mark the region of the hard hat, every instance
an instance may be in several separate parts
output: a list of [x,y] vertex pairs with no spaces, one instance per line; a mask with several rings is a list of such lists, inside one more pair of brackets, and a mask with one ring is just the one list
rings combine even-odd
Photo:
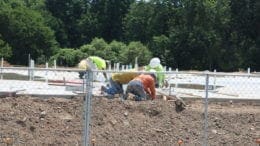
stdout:
[[160,59],[156,57],[151,59],[149,64],[152,68],[156,67],[160,65]]

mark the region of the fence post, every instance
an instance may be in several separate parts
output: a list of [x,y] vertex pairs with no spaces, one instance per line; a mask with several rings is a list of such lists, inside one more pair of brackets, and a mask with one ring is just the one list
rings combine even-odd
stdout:
[[178,68],[176,68],[176,79],[174,80],[176,80],[175,84],[175,88],[178,88],[177,77],[178,79]]
[[113,65],[113,69],[115,72],[116,68],[116,63],[114,63]]
[[2,56],[1,61],[1,81],[3,78],[3,64],[4,60]]
[[45,77],[45,81],[48,85],[48,63],[46,63],[46,68]]
[[129,64],[129,69],[132,69],[132,64]]
[[120,63],[116,63],[116,71],[120,71]]
[[[106,61],[108,62],[108,70],[112,71],[111,70],[111,61],[110,60]],[[107,79],[109,79],[111,75],[110,73],[106,73],[107,77]]]
[[214,69],[214,77],[213,90],[217,89],[216,88],[216,69]]
[[56,70],[57,66],[56,60],[54,60],[54,66],[55,72],[54,70],[55,77],[57,74]]
[[32,66],[31,75],[31,80],[35,81],[34,80],[34,72],[35,64],[34,60],[31,60],[31,68]]
[[29,82],[31,79],[31,60],[29,60],[28,73]]
[[84,135],[83,146],[88,146],[90,142],[89,139],[90,127],[91,111],[91,106],[92,94],[93,78],[93,71],[89,70],[87,70],[86,73],[87,74],[85,79],[86,81],[86,91],[84,107],[84,116],[85,120],[84,127]]
[[164,71],[167,71],[167,66],[164,66]]
[[250,68],[249,66],[248,71],[248,78],[250,78],[250,72],[251,74]]
[[135,66],[134,66],[136,71],[138,71],[138,57],[136,57],[135,60]]
[[30,82],[33,78],[32,75],[33,77],[33,70],[34,64],[32,63],[34,63],[32,59],[31,58],[29,65],[29,73],[28,71],[29,77]]
[[29,53],[28,56],[28,80],[32,79],[31,78],[30,76],[31,72],[31,68],[30,70],[31,66],[31,58]]
[[208,91],[209,79],[209,75],[207,72],[206,76],[205,91],[205,107],[204,114],[205,118],[204,125],[204,142],[203,146],[207,146],[208,135],[207,131],[208,125]]
[[108,70],[111,70],[111,61],[108,61]]

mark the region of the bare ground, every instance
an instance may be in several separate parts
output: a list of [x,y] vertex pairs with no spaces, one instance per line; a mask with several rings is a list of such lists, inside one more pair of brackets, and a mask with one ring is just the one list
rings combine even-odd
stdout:
[[[92,101],[91,132],[91,140],[95,141],[95,145],[178,145],[178,140],[182,140],[182,145],[202,144],[204,135],[204,106],[202,101],[192,101],[188,102],[188,106],[182,111],[176,111],[174,102],[165,101],[161,99],[150,101],[137,102],[128,100],[123,102],[117,98],[115,99],[108,99],[95,96]],[[83,125],[83,104],[84,102],[82,97],[76,97],[71,99],[57,98],[51,98],[45,99],[34,97],[7,97],[5,98],[0,98],[0,145],[58,145],[82,145]],[[256,145],[255,140],[260,137],[260,109],[259,104],[246,102],[233,103],[229,102],[214,103],[210,101],[209,105],[208,126],[208,144],[213,145],[220,145],[224,144],[237,145],[241,144],[252,145]]]

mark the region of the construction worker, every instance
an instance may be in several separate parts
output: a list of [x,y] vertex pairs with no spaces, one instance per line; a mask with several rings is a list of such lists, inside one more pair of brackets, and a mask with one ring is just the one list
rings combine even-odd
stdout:
[[150,98],[152,99],[152,100],[156,98],[156,91],[155,89],[156,75],[153,73],[149,74],[142,74],[136,77],[128,83],[128,84],[125,95],[124,94],[124,99],[128,99],[126,98],[130,95],[128,94],[131,93],[135,95],[134,97],[136,101],[146,100]]
[[104,86],[101,87],[101,91],[106,93],[110,95],[121,94],[123,94],[124,93],[123,88],[123,84],[126,84],[137,76],[139,75],[139,73],[133,72],[127,72],[123,73],[116,73],[112,74],[112,75],[109,80],[109,86],[108,88]]
[[[157,72],[165,71],[164,70],[164,69],[162,65],[160,63],[160,59],[156,57],[154,59],[153,57],[150,61],[149,65],[145,66],[145,71],[149,71],[154,70]],[[156,73],[157,78],[156,87],[162,87],[164,83],[165,77],[166,76],[162,73]]]
[[[78,65],[79,68],[82,69],[87,70],[85,69],[98,70],[105,70],[106,68],[106,61],[100,57],[96,56],[89,56],[87,59],[81,60],[79,64]],[[85,73],[86,72],[79,72],[79,77],[82,79]],[[106,77],[106,74],[103,75]]]

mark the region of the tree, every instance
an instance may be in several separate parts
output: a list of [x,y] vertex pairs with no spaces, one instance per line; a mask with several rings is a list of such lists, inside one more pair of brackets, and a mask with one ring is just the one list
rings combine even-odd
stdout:
[[57,0],[46,0],[45,3],[47,10],[55,17],[56,17],[62,29],[59,30],[56,35],[58,40],[65,40],[59,43],[63,44],[62,43],[62,42],[67,41],[67,47],[77,47],[81,45],[83,41],[81,37],[81,33],[79,28],[78,27],[78,22],[82,17],[85,13],[86,14],[89,8],[89,0],[61,0],[63,1]]
[[149,45],[150,50],[153,54],[153,56],[159,57],[161,61],[162,64],[167,65],[171,64],[171,62],[174,62],[174,57],[169,57],[170,55],[169,56],[170,50],[170,41],[168,37],[164,35],[160,35],[162,36],[154,36],[153,39]]
[[150,34],[149,29],[151,20],[151,16],[153,9],[152,5],[151,4],[144,1],[139,1],[141,2],[133,3],[130,7],[130,8],[129,12],[124,19],[124,23],[125,39],[130,42],[131,41],[140,41],[143,43],[147,43],[152,37]]
[[108,55],[105,51],[106,50],[108,46],[107,42],[103,39],[98,38],[94,38],[91,42],[90,44],[84,45],[80,47],[80,50],[83,52],[88,54],[89,55],[93,55],[101,57],[105,59],[109,56]]
[[113,62],[117,62],[115,63],[119,62],[122,62],[123,61],[123,57],[122,59],[120,53],[121,55],[121,53],[126,51],[127,47],[127,45],[122,42],[120,42],[113,40],[115,41],[112,41],[109,45],[109,46],[111,53],[109,53],[109,56],[111,56],[111,59],[109,59]]
[[89,2],[91,7],[90,13],[93,14],[97,18],[99,26],[98,37],[102,37],[103,38],[107,41],[118,40],[122,40],[123,32],[123,19],[124,17],[127,13],[130,7],[130,5],[135,1],[133,0],[113,0],[109,1],[105,0],[93,0]]
[[256,51],[256,47],[257,31],[256,32],[257,27],[256,14],[257,14],[256,9],[256,0],[236,0],[238,1],[231,0],[230,6],[231,12],[230,10],[231,16],[231,22],[230,22],[233,27],[232,28],[232,38],[231,38],[235,48],[237,48],[239,55],[238,54],[239,60],[239,67],[247,67],[252,66],[255,68],[257,67],[253,60],[252,61],[252,56],[255,52]]
[[43,55],[49,58],[55,50],[57,45],[57,43],[55,40],[54,32],[50,28],[46,26],[42,17],[39,13],[33,10],[30,10],[21,6],[22,7],[17,7],[13,9],[8,8],[0,8],[0,23],[1,27],[0,29],[0,33],[5,41],[13,48],[13,55],[10,59],[10,63],[26,64],[28,60],[28,54],[31,54],[32,57],[36,59],[40,56]]
[[83,40],[79,43],[83,44],[91,42],[91,41],[93,38],[101,36],[101,32],[100,31],[101,25],[98,21],[97,14],[85,13],[87,14],[83,14],[80,20],[78,20],[77,26],[81,34],[81,39]]
[[7,43],[3,40],[2,39],[1,34],[0,37],[0,56],[6,58],[10,58],[12,55],[12,49],[8,43]]
[[76,50],[72,48],[62,48],[64,49],[60,49],[55,55],[51,57],[50,61],[56,60],[58,65],[63,66],[67,66],[71,67],[77,65],[81,59],[88,57],[86,53],[82,53],[80,50]]
[[137,56],[139,65],[146,65],[149,61],[151,57],[151,53],[146,46],[145,46],[140,42],[130,42],[128,46],[127,45],[127,49],[123,52],[122,53],[120,58],[122,58],[121,63],[126,64],[127,64],[131,63],[132,65],[135,63],[135,59]]

